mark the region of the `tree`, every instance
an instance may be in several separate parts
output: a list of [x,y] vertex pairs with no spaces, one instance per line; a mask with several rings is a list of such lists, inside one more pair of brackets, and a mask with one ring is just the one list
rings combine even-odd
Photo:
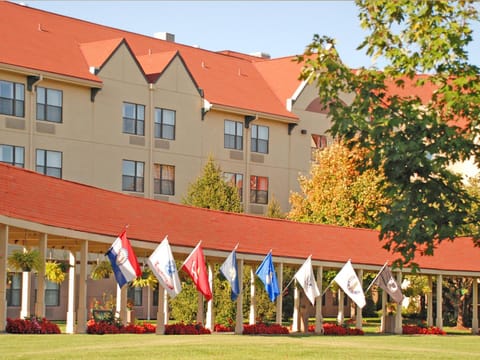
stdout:
[[[380,169],[385,177],[381,193],[390,201],[384,213],[380,214],[380,235],[386,249],[399,254],[396,265],[416,265],[413,261],[416,255],[433,255],[434,249],[441,241],[455,239],[458,231],[479,220],[478,212],[472,214],[472,208],[476,201],[465,190],[461,177],[450,169],[451,164],[473,158],[477,166],[480,159],[480,149],[474,140],[480,135],[480,95],[479,68],[469,63],[467,48],[472,39],[471,23],[479,20],[477,8],[471,0],[448,1],[410,0],[389,1],[385,0],[356,0],[361,26],[369,32],[359,47],[372,57],[385,59],[384,71],[363,68],[353,71],[342,63],[335,48],[333,39],[316,35],[299,60],[305,63],[301,78],[313,82],[318,89],[320,103],[328,109],[332,122],[331,132],[334,137],[343,139],[348,147],[359,147],[366,151],[367,162],[356,167],[362,172],[372,169]],[[476,232],[474,243],[479,246]],[[344,94],[355,94],[351,99]]]
[[361,172],[357,168],[364,163],[363,151],[357,148],[350,150],[338,142],[317,153],[317,161],[312,164],[309,176],[300,176],[299,180],[301,193],[292,193],[290,197],[291,209],[288,215],[290,219],[298,221],[368,228],[377,228],[379,224],[379,215],[385,208],[387,202],[383,196],[380,188],[383,177],[378,171],[371,169]]
[[281,210],[281,208],[279,203],[277,199],[272,195],[271,200],[268,205],[266,215],[264,216],[271,218],[285,219],[285,215]]
[[213,157],[210,156],[203,170],[201,175],[194,183],[190,184],[188,191],[182,202],[185,204],[203,208],[225,211],[234,212],[238,213],[242,212],[241,201],[237,189],[224,180],[220,167],[215,164]]

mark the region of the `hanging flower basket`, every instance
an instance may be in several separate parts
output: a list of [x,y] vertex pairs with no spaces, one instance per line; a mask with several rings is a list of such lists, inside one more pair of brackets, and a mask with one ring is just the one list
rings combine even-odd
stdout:
[[107,278],[109,278],[110,274],[114,272],[113,271],[109,260],[104,260],[96,264],[92,270],[90,275],[93,280],[99,280]]
[[57,283],[62,283],[65,279],[66,273],[68,270],[69,265],[65,263],[61,262],[60,263],[55,261],[47,261],[46,264],[45,271],[45,275],[46,279],[52,282]]
[[37,271],[39,270],[41,264],[40,253],[36,250],[31,250],[24,252],[25,251],[15,250],[8,258],[8,265],[15,270],[24,272]]
[[142,275],[138,277],[132,281],[132,286],[137,287],[145,287],[149,286],[150,288],[155,289],[158,284],[158,280],[157,279],[153,273],[150,268],[146,268],[142,271]]

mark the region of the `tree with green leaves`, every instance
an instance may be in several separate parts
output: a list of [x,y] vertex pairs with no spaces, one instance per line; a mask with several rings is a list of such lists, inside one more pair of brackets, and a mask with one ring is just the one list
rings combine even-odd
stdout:
[[387,205],[387,200],[382,196],[381,186],[383,179],[382,174],[374,169],[370,169],[360,172],[357,168],[364,163],[363,150],[356,148],[349,149],[338,142],[317,153],[316,160],[312,165],[309,176],[299,176],[299,182],[302,193],[292,193],[290,197],[291,209],[287,218],[297,221],[367,228],[378,228],[380,215]]
[[[476,141],[480,134],[480,93],[479,68],[468,61],[468,46],[472,40],[472,23],[479,20],[478,9],[472,0],[447,1],[412,0],[356,0],[361,26],[369,33],[358,47],[374,58],[381,58],[386,64],[382,71],[374,68],[361,68],[354,71],[343,64],[335,48],[333,39],[316,35],[299,60],[305,63],[301,78],[315,84],[318,89],[319,100],[329,112],[332,123],[331,134],[343,140],[349,148],[358,147],[365,150],[367,161],[357,167],[362,172],[372,169],[380,169],[384,175],[382,193],[390,202],[385,211],[380,214],[380,235],[386,249],[399,254],[396,265],[410,264],[415,267],[414,258],[419,255],[433,255],[435,247],[444,240],[454,240],[460,230],[479,222],[480,214],[472,209],[477,200],[468,194],[462,182],[462,177],[451,170],[451,164],[474,158],[476,166],[480,160],[480,149]],[[478,232],[472,234],[477,242]]]
[[183,204],[204,208],[238,213],[242,212],[241,200],[238,193],[237,189],[233,186],[225,181],[220,167],[215,163],[214,159],[210,155],[200,177],[190,185],[186,195],[183,200]]

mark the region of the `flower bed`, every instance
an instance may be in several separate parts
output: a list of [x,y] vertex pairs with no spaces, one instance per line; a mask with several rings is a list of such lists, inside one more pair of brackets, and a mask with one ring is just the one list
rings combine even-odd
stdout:
[[87,334],[96,334],[100,335],[107,334],[116,334],[127,333],[136,334],[151,333],[155,333],[156,329],[156,326],[145,322],[140,324],[135,324],[123,325],[119,323],[113,323],[105,321],[101,321],[97,322],[92,319],[87,322]]
[[215,324],[214,329],[215,332],[232,332],[234,331],[234,327],[232,326],[227,326],[220,324]]
[[441,329],[437,327],[432,326],[430,327],[424,327],[416,325],[403,325],[402,328],[402,333],[411,335],[413,334],[434,335],[446,335],[446,332]]
[[15,319],[7,318],[6,333],[24,334],[60,334],[61,332],[57,324],[51,322],[44,318],[40,319],[33,317],[30,319]]
[[[364,335],[364,331],[360,329],[347,327],[346,326],[342,326],[332,323],[324,323],[323,326],[323,334],[326,335],[344,336],[349,335]],[[309,325],[308,330],[310,332],[315,332],[315,325]]]
[[245,335],[262,334],[289,334],[289,331],[287,327],[282,326],[278,324],[277,324],[256,323],[258,324],[248,325],[244,325],[243,328],[243,334]]
[[211,334],[211,331],[203,326],[202,324],[192,324],[176,323],[178,324],[165,325],[165,330],[164,335],[194,335],[207,334]]

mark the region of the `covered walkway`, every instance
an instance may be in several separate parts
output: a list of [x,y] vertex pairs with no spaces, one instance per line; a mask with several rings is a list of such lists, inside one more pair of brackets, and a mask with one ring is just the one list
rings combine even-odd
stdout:
[[[62,248],[69,251],[73,274],[77,273],[78,285],[71,281],[69,309],[67,316],[67,331],[70,322],[71,332],[85,332],[87,316],[86,285],[88,266],[87,261],[89,253],[104,253],[125,225],[129,225],[128,236],[136,253],[151,253],[167,234],[175,257],[186,257],[200,240],[208,263],[221,263],[238,243],[237,258],[240,270],[244,264],[259,264],[271,249],[278,274],[284,265],[299,267],[310,254],[317,273],[317,282],[321,288],[323,270],[340,269],[350,258],[361,279],[363,271],[378,271],[386,261],[392,262],[396,256],[383,249],[377,231],[334,226],[309,224],[201,209],[131,196],[41,175],[31,171],[0,164],[0,276],[5,280],[0,282],[0,331],[4,331],[6,319],[6,300],[7,255],[10,246],[19,245],[38,248],[45,259],[48,248]],[[459,238],[452,242],[443,242],[437,246],[434,257],[419,257],[414,260],[420,265],[422,275],[435,276],[439,284],[443,276],[460,276],[473,278],[475,282],[480,276],[480,249],[474,247],[470,238]],[[441,287],[437,292],[437,312],[436,325],[441,327]],[[36,315],[43,315],[45,306],[41,296],[37,296]],[[478,311],[473,311],[472,332],[478,333]],[[478,286],[473,286],[473,308],[478,309]],[[321,324],[321,296],[316,303],[317,324]],[[46,288],[40,271],[37,292],[41,294]],[[277,300],[277,321],[281,310],[281,295]],[[361,327],[361,311],[357,311],[357,322]],[[397,272],[397,280],[401,280],[402,273]],[[240,301],[236,309],[243,309]],[[237,310],[237,318],[244,315]],[[74,302],[73,294],[79,294]],[[407,267],[403,272],[410,272]]]

